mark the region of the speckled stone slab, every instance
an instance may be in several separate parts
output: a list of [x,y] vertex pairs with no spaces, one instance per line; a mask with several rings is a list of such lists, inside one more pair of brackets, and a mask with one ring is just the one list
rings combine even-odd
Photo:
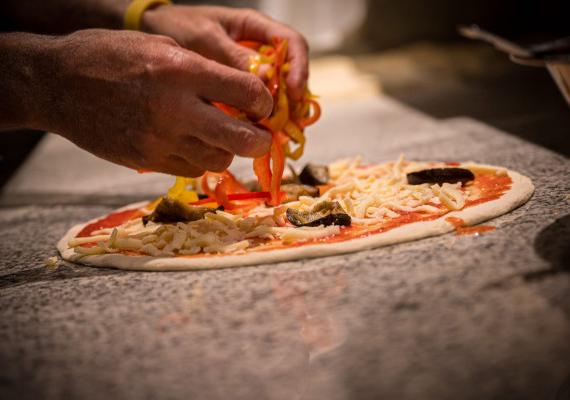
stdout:
[[[54,244],[70,225],[109,211],[114,202],[159,193],[169,181],[162,178],[112,173],[117,182],[99,180],[113,168],[93,159],[88,162],[59,142],[49,151],[38,152],[3,196],[0,220],[0,398],[39,399],[381,399],[555,399],[570,374],[569,240],[570,236],[570,160],[468,119],[437,122],[388,100],[327,107],[322,122],[312,131],[306,159],[327,160],[360,153],[372,161],[389,160],[404,151],[409,158],[470,160],[500,164],[529,175],[537,186],[536,194],[526,205],[492,222],[497,231],[477,237],[442,236],[353,254],[302,261],[226,270],[168,273],[129,272],[85,267],[60,262],[57,269],[46,269],[44,259],[56,254]],[[46,166],[51,176],[78,183],[70,192],[41,176],[44,156],[54,165]],[[86,185],[79,171],[92,162],[93,181]],[[53,151],[67,152],[65,173]],[[103,194],[88,191],[100,184]],[[137,183],[143,178],[148,186]]]

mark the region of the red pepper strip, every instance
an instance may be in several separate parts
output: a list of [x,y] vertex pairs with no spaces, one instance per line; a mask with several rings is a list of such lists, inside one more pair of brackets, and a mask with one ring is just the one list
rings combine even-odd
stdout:
[[312,106],[312,115],[306,118],[301,120],[298,125],[302,129],[314,123],[319,119],[321,115],[321,111],[320,106],[315,100],[311,99],[307,100]]
[[276,206],[280,204],[283,196],[281,190],[280,192],[281,181],[285,166],[285,156],[283,147],[290,138],[282,132],[275,132],[273,135],[273,139],[270,152],[271,154],[272,167],[271,186],[271,198],[268,203],[273,206]]
[[241,40],[243,41],[239,41],[238,43],[243,46],[254,50],[258,50],[261,45],[261,43],[256,41],[248,40]]
[[272,175],[270,167],[270,162],[271,158],[270,151],[264,155],[258,158],[254,159],[253,166],[254,172],[257,177],[263,191],[269,192],[271,189],[271,185]]
[[273,66],[274,72],[272,76],[267,85],[269,89],[272,96],[275,96],[277,93],[279,88],[281,73],[281,67],[285,61],[287,50],[287,46],[288,42],[280,38],[275,38],[273,39],[275,50],[275,61]]
[[[272,196],[269,192],[264,191],[260,192],[235,193],[227,195],[228,200],[235,201],[245,200],[264,199],[268,199]],[[216,198],[210,197],[202,199],[188,204],[192,205],[198,205],[217,202]]]
[[208,198],[201,199],[197,201],[189,203],[191,205],[201,205],[209,203],[217,203],[216,199],[212,197],[208,197]]
[[[223,205],[224,207],[231,208],[232,206],[229,202],[228,193],[249,193],[248,189],[243,186],[230,172],[226,170],[222,173],[218,173],[206,172],[202,178],[202,188],[205,194],[215,199],[217,203]],[[209,187],[208,180],[209,176],[218,176],[220,178],[214,190]]]
[[228,115],[239,119],[243,117],[243,113],[238,109],[234,107],[218,102],[212,102],[213,105]]
[[227,196],[227,192],[231,184],[229,180],[224,175],[222,177],[216,186],[215,191],[215,196],[217,203],[223,206],[227,209],[231,208],[231,205]]
[[259,199],[263,199],[270,198],[270,195],[271,196],[269,192],[250,192],[246,193],[233,193],[228,195],[228,199],[231,200],[240,200]]
[[215,196],[216,196],[214,192],[210,187],[208,182],[208,178],[211,176],[219,176],[219,174],[216,174],[208,171],[202,176],[201,183],[202,191],[203,191],[205,195],[215,198]]

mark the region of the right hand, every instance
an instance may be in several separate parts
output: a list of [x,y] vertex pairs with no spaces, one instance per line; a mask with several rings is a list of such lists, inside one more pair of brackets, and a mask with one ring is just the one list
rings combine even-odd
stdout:
[[62,135],[86,150],[102,158],[128,167],[190,177],[199,176],[207,170],[218,172],[227,168],[235,155],[250,157],[261,156],[269,150],[271,137],[269,133],[248,123],[230,117],[211,105],[210,101],[222,102],[240,109],[254,120],[262,119],[271,113],[273,105],[272,97],[261,80],[254,75],[216,63],[178,46],[173,39],[137,32],[97,30],[85,30],[55,40],[56,56],[44,72],[48,80],[43,97],[49,99],[43,105],[35,123]]

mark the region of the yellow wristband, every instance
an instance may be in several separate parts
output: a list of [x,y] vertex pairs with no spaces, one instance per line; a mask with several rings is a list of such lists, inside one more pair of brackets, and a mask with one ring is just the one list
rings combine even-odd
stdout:
[[125,13],[124,18],[124,29],[131,30],[140,30],[141,26],[141,22],[143,13],[150,8],[155,7],[161,5],[166,5],[171,4],[171,0],[133,0],[129,5]]

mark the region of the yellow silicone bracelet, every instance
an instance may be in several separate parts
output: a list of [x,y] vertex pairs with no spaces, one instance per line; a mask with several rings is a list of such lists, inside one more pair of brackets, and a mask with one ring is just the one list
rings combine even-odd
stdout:
[[162,5],[166,5],[171,4],[171,0],[133,0],[128,6],[124,16],[124,29],[131,30],[140,30],[142,17],[143,13],[148,9],[157,6]]

